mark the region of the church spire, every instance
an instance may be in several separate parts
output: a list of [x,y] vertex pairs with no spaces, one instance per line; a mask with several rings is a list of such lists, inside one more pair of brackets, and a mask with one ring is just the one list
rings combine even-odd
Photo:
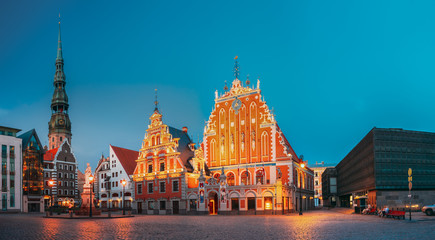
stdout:
[[60,23],[60,18],[59,20],[58,47],[57,51],[57,55],[55,63],[56,68],[54,78],[54,92],[52,97],[51,106],[51,110],[52,114],[49,123],[49,135],[48,133],[49,141],[49,149],[58,148],[66,138],[70,144],[71,142],[71,124],[68,113],[69,108],[68,99],[65,88],[66,83],[65,79],[64,68],[64,62],[62,54],[61,38]]
[[61,23],[60,12],[59,15],[59,24],[58,39],[58,43],[57,56],[56,60],[62,60],[62,52],[61,35]]

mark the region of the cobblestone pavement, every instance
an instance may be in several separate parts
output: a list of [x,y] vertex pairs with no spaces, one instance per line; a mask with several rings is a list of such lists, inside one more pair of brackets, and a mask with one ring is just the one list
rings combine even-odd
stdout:
[[0,214],[0,239],[198,239],[202,238],[207,239],[434,239],[435,217],[429,217],[421,221],[416,221],[385,219],[374,216],[347,214],[338,211],[326,210],[315,211],[305,212],[303,216],[294,214],[279,216],[154,216],[138,215],[132,218],[104,219],[56,219],[44,218],[40,215],[12,214]]

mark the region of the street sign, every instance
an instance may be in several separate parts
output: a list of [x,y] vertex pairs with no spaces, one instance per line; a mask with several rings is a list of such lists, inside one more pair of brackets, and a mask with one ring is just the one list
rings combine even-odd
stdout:
[[409,190],[413,189],[412,188],[412,182],[409,182]]

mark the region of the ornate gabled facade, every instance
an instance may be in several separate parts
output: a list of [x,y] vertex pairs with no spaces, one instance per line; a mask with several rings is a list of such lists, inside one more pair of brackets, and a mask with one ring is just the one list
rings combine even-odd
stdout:
[[207,211],[211,214],[247,211],[253,213],[281,212],[283,213],[295,210],[298,198],[295,194],[295,190],[299,187],[298,182],[302,182],[303,200],[304,208],[312,208],[313,185],[312,187],[313,172],[306,168],[301,168],[302,161],[298,158],[276,122],[273,112],[268,106],[261,93],[259,79],[256,85],[251,87],[248,78],[245,86],[239,79],[239,69],[237,59],[234,70],[235,78],[230,89],[225,85],[225,92],[220,95],[216,90],[215,97],[215,104],[205,127],[202,146],[205,162],[211,172],[212,180],[204,176],[204,181],[199,181],[199,187],[195,189],[188,189],[188,197],[191,202],[199,200],[196,209],[189,209],[203,212]]
[[56,70],[54,78],[54,85],[55,89],[52,98],[51,107],[52,115],[50,120],[48,124],[49,126],[49,132],[48,136],[49,140],[49,149],[58,148],[62,143],[64,139],[68,139],[68,142],[71,143],[71,122],[69,118],[68,112],[69,108],[68,99],[65,89],[66,84],[64,70],[64,63],[62,53],[61,35],[60,26],[60,20],[59,23],[59,28],[58,43],[57,56],[55,66],[56,66]]
[[139,213],[155,214],[181,214],[186,212],[186,188],[191,184],[195,184],[195,179],[191,162],[194,154],[194,145],[188,135],[186,126],[181,130],[168,126],[162,122],[162,116],[158,110],[156,101],[156,108],[150,118],[150,123],[145,135],[134,172],[133,178],[136,183],[136,188],[135,193],[137,204],[137,209]]

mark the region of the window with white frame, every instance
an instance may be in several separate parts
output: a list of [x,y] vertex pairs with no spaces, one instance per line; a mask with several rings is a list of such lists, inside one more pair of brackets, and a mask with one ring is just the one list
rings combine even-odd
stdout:
[[165,189],[166,185],[165,181],[162,181],[158,184],[160,184],[159,192],[161,193],[165,193]]
[[172,192],[178,192],[179,190],[179,181],[177,180],[173,180],[172,183]]
[[154,183],[150,182],[148,184],[148,193],[153,193],[153,184]]
[[137,186],[137,192],[138,194],[142,194],[142,183],[138,183]]

